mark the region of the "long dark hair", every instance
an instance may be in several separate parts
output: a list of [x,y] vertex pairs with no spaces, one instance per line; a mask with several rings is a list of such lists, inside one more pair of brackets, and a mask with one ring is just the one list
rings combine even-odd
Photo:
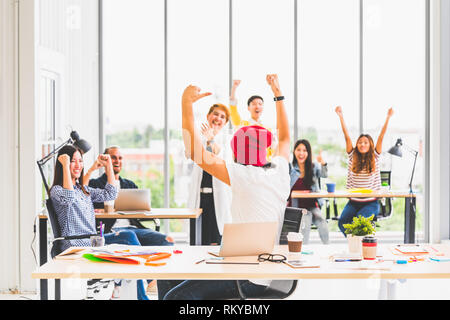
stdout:
[[[360,172],[372,173],[376,169],[375,158],[375,149],[373,140],[371,136],[367,134],[361,134],[357,140],[356,146],[354,147],[354,151],[352,164],[352,168],[351,168],[354,173],[362,173]],[[363,137],[368,138],[370,147],[368,152],[364,154],[360,153],[357,147],[358,142]]]
[[[54,173],[54,177],[53,181],[52,188],[56,185],[63,186],[63,176],[64,174],[62,165],[60,161],[56,160],[55,168]],[[82,151],[74,146],[70,145],[66,145],[60,149],[58,153],[57,158],[61,155],[66,154],[70,157],[71,161],[75,152],[79,152],[82,157]],[[77,184],[81,187],[82,191],[87,195],[89,195],[89,193],[85,188],[83,182],[84,171],[84,167],[83,167]]]
[[300,139],[295,143],[293,151],[293,156],[292,165],[294,166],[298,166],[297,157],[296,159],[295,152],[296,148],[302,143],[305,147],[307,151],[308,155],[305,161],[304,168],[304,179],[303,177],[304,185],[309,189],[310,189],[313,183],[313,171],[314,165],[312,161],[312,151],[311,146],[308,140],[304,139]]

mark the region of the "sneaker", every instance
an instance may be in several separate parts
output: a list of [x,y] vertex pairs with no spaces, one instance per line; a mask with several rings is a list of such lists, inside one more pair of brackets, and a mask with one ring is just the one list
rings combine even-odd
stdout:
[[120,292],[121,286],[116,284],[115,284],[113,292],[111,298],[112,300],[117,299],[121,298],[120,297]]

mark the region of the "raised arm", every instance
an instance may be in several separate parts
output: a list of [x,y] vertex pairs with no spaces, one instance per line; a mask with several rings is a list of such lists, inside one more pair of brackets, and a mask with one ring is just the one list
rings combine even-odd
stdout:
[[105,173],[107,177],[107,183],[112,184],[114,185],[115,181],[114,182],[115,177],[114,172],[112,166],[111,159],[109,154],[102,154],[97,157],[97,158],[94,163],[91,167],[86,173],[83,178],[83,184],[85,185],[89,185],[89,181],[91,176],[93,172],[103,167],[105,168]]
[[63,154],[58,157],[58,161],[61,163],[63,170],[63,183],[62,187],[65,189],[70,190],[74,190],[73,186],[73,182],[71,177],[70,168],[70,158],[67,154]]
[[229,100],[230,108],[230,116],[233,126],[239,126],[241,122],[241,118],[237,109],[237,101],[235,95],[236,90],[237,88],[240,84],[241,80],[233,80],[233,82],[230,94],[230,102]]
[[387,117],[380,133],[378,137],[375,149],[378,154],[381,154],[382,150],[382,144],[388,125],[389,121],[393,114],[393,108],[390,108],[388,111]]
[[339,106],[337,106],[335,110],[335,111],[339,117],[341,125],[342,131],[343,131],[346,143],[346,152],[349,153],[353,150],[353,147],[351,139],[347,128],[344,120],[343,115],[342,108]]
[[[289,124],[283,100],[277,100],[276,103],[277,125],[278,139],[278,144],[276,154],[285,158],[286,158],[289,163],[290,147],[290,139]],[[265,77],[272,90],[274,97],[281,97],[282,93],[280,87],[278,77],[276,74],[270,74]]]
[[184,90],[182,98],[182,128],[183,140],[187,156],[191,159],[205,171],[230,186],[230,181],[227,168],[224,160],[214,155],[212,152],[206,151],[201,141],[200,134],[195,127],[194,123],[193,104],[198,100],[212,94],[208,92],[204,93],[200,93],[200,88],[190,85]]
[[92,173],[102,167],[101,163],[96,159],[92,166],[88,169],[83,178],[83,183],[84,185],[88,185],[90,184],[90,180]]

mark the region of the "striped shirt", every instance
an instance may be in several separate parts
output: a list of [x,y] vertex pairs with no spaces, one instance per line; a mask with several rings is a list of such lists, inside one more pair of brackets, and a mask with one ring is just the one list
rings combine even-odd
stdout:
[[[61,231],[61,236],[68,236],[96,234],[96,229],[95,216],[93,202],[101,202],[113,200],[117,197],[118,192],[115,186],[106,183],[105,189],[98,189],[85,186],[90,195],[84,194],[79,185],[74,186],[74,190],[65,189],[62,186],[56,185],[51,188],[50,194]],[[62,240],[62,249],[63,251],[72,246],[90,246],[90,238],[84,239]]]
[[[375,190],[381,190],[381,182],[379,162],[380,155],[374,150],[375,160],[375,170],[371,173],[365,172],[355,173],[352,171],[353,163],[353,157],[354,151],[352,150],[348,155],[348,167],[347,186],[346,184],[347,189],[352,189],[361,188]],[[367,202],[376,200],[376,198],[350,198],[350,200],[360,202]]]

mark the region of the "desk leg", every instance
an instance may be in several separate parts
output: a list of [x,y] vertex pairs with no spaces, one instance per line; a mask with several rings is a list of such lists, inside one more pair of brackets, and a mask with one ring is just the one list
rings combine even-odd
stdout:
[[378,299],[381,300],[395,300],[397,297],[397,291],[398,283],[405,283],[407,279],[381,279],[379,292]]
[[405,229],[404,238],[404,243],[415,243],[415,231],[416,209],[416,198],[414,197],[409,197],[405,198],[405,226],[404,231]]
[[[39,219],[39,248],[40,266],[41,266],[47,262],[47,219]],[[46,279],[41,279],[40,282],[40,296],[41,300],[48,300],[48,280]]]
[[202,217],[201,215],[197,218],[190,219],[190,245],[201,245],[202,243]]
[[61,300],[61,279],[55,279],[55,300]]

